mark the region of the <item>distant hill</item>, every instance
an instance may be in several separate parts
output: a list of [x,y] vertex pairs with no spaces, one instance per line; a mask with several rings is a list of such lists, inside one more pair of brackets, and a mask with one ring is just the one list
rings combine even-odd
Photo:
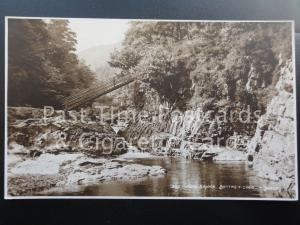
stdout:
[[112,75],[117,71],[113,68],[111,68],[107,62],[110,58],[110,54],[116,49],[120,48],[121,44],[119,43],[117,44],[105,45],[101,45],[89,48],[80,52],[79,53],[78,55],[80,59],[85,61],[87,65],[89,65],[91,69],[95,72],[99,80]]

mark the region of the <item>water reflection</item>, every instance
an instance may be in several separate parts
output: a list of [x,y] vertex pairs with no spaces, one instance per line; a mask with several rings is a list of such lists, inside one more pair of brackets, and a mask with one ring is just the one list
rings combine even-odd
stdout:
[[179,158],[155,158],[151,159],[134,159],[132,163],[138,163],[146,165],[159,165],[167,169],[168,173],[162,177],[149,177],[132,181],[114,181],[102,183],[95,185],[72,188],[58,190],[57,188],[46,195],[74,195],[97,196],[165,196],[192,197],[279,197],[290,197],[285,195],[279,195],[279,190],[264,190],[271,185],[276,185],[259,178],[255,176],[254,171],[243,162],[204,162],[196,160],[191,160]]

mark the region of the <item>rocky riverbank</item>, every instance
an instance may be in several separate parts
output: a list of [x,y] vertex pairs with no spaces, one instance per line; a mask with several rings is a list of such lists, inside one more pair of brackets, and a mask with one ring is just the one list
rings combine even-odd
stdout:
[[[295,136],[295,114],[293,64],[291,60],[283,61],[279,55],[280,59],[275,71],[277,78],[274,82],[274,87],[270,87],[269,93],[265,95],[264,101],[265,109],[255,119],[255,115],[249,115],[250,122],[222,122],[215,120],[219,115],[218,107],[225,110],[237,109],[235,113],[241,112],[238,104],[232,109],[230,104],[225,100],[217,104],[211,104],[210,108],[214,117],[208,117],[208,120],[199,120],[207,110],[207,102],[202,104],[197,108],[191,108],[187,110],[179,110],[168,104],[160,100],[160,105],[153,105],[153,100],[149,98],[146,91],[144,96],[145,104],[144,108],[157,111],[158,116],[148,116],[144,121],[136,120],[130,123],[129,127],[123,132],[123,136],[128,140],[132,140],[136,143],[143,138],[152,140],[144,145],[144,149],[152,152],[156,155],[163,156],[182,157],[193,159],[223,161],[246,161],[253,167],[257,174],[257,176],[276,183],[282,190],[290,192],[290,196],[295,196],[296,191],[295,162],[295,153],[296,149]],[[223,138],[220,140],[228,140],[233,138],[229,146],[224,147],[225,143],[221,141],[218,145],[209,141],[215,141],[219,138]],[[164,111],[159,108],[167,109],[165,113],[159,114]],[[249,84],[254,82],[249,78]],[[250,71],[249,76],[254,74]],[[249,89],[249,93],[254,91]]]
[[166,170],[159,166],[148,166],[132,163],[130,161],[123,158],[115,158],[111,159],[103,158],[92,158],[80,153],[64,153],[57,155],[47,153],[35,158],[23,160],[13,165],[9,165],[8,176],[8,193],[11,195],[34,195],[42,191],[55,187],[62,187],[67,186],[95,184],[102,182],[113,180],[131,180],[141,178],[147,176],[163,176],[166,172]]
[[[8,144],[7,155],[8,171],[7,169],[8,181],[8,194],[12,196],[29,195],[34,195],[55,187],[60,187],[95,184],[113,180],[133,180],[148,176],[163,176],[167,171],[160,166],[153,165],[153,166],[137,164],[132,162],[131,158],[148,158],[160,156],[177,156],[194,159],[207,160],[245,160],[245,156],[243,153],[237,154],[232,151],[218,148],[213,149],[206,145],[201,145],[186,141],[182,141],[181,146],[178,150],[173,142],[173,134],[163,135],[160,143],[150,151],[143,152],[136,147],[130,145],[113,129],[106,123],[98,123],[94,121],[76,122],[70,120],[62,119],[59,112],[55,112],[52,117],[44,120],[43,115],[44,110],[24,107],[9,108]],[[96,140],[101,141],[107,137],[113,141],[108,145],[95,145]],[[179,154],[175,154],[177,150]]]
[[[128,145],[122,137],[118,136],[110,126],[104,123],[100,124],[92,121],[78,122],[62,120],[57,113],[53,118],[49,118],[45,121],[42,117],[43,112],[39,109],[15,107],[9,109],[8,143],[7,156],[8,195],[17,195],[33,195],[53,187],[58,187],[72,185],[84,185],[118,179],[130,180],[148,176],[158,176],[166,174],[166,170],[159,166],[147,166],[133,163],[125,157],[119,157],[128,151]],[[106,141],[104,145],[99,144],[102,140]]]

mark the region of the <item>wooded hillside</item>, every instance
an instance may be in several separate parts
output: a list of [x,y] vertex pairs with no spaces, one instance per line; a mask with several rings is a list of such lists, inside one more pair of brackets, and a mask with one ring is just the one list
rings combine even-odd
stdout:
[[50,105],[58,107],[62,98],[80,89],[88,87],[94,81],[94,75],[88,67],[79,61],[75,52],[76,38],[75,33],[70,30],[68,20],[54,20],[46,21],[38,19],[8,19],[8,102],[9,106],[23,106],[42,107],[45,105]]
[[274,85],[278,80],[280,64],[291,58],[291,29],[289,23],[234,23],[216,22],[212,23],[206,22],[158,22],[154,21],[144,22],[132,22],[131,28],[128,32],[121,51],[115,51],[111,58],[110,65],[122,69],[122,74],[133,74],[149,82],[153,88],[157,90],[162,98],[181,109],[201,106],[205,108],[215,109],[220,105],[225,106],[242,107],[250,105],[252,110],[260,109],[264,112],[267,103],[274,94]]

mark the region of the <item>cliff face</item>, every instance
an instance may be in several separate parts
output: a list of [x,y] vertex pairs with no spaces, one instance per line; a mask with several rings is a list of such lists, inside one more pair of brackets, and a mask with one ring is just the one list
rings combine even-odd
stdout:
[[276,85],[278,93],[267,106],[266,113],[259,119],[255,135],[248,146],[248,153],[254,157],[248,157],[253,159],[253,168],[258,171],[258,175],[261,177],[276,181],[280,187],[289,190],[294,190],[295,182],[295,153],[296,149],[295,136],[295,109],[293,91],[293,66],[291,62],[289,62],[281,68],[281,75]]

